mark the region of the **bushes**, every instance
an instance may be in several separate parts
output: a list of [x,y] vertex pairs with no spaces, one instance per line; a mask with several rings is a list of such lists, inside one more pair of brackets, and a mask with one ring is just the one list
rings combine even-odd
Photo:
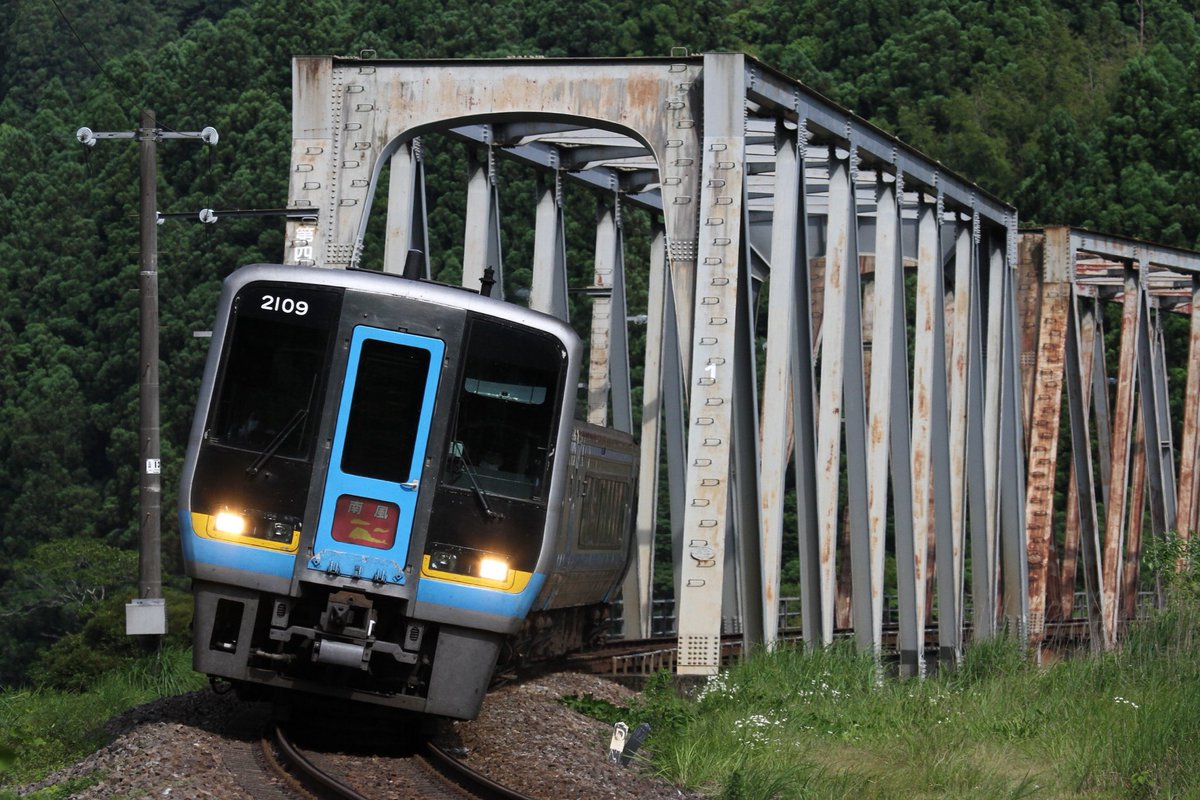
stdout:
[[[125,607],[128,597],[109,597],[98,605],[95,613],[86,623],[81,631],[67,635],[42,652],[29,672],[30,681],[42,687],[68,691],[83,691],[94,685],[102,674],[125,667],[131,659],[146,653],[140,637],[126,636],[125,631]],[[192,607],[191,595],[168,587],[164,592],[167,601],[168,633],[162,642],[165,647],[185,649],[190,646]]]

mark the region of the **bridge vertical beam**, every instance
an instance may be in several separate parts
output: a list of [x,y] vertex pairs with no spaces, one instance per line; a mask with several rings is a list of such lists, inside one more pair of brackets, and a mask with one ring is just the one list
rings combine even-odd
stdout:
[[[944,381],[944,370],[935,366],[935,351],[943,333],[937,322],[937,310],[942,302],[940,223],[940,207],[921,194],[918,210],[917,263],[918,276],[915,315],[912,433],[913,526],[912,563],[898,565],[898,570],[910,570],[912,575],[914,637],[918,643],[918,656],[924,650],[924,629],[928,611],[926,607],[928,568],[927,562],[934,504],[934,473],[932,436],[935,423],[933,392],[936,380]],[[918,674],[924,675],[924,662],[922,657],[918,664]],[[944,415],[939,424],[945,426]]]
[[1197,529],[1200,506],[1200,469],[1197,462],[1200,457],[1200,357],[1200,275],[1192,275],[1191,282],[1190,330],[1188,354],[1188,368],[1184,398],[1184,413],[1180,461],[1180,486],[1177,527],[1180,537],[1187,539]]
[[771,647],[777,641],[780,576],[783,541],[785,479],[791,452],[789,437],[781,434],[788,429],[788,416],[795,400],[791,391],[796,319],[802,309],[794,302],[799,270],[808,270],[801,248],[806,236],[799,210],[802,206],[803,169],[794,135],[779,121],[775,130],[776,178],[772,232],[766,361],[763,382],[760,491],[761,512],[762,590],[760,599],[764,625],[764,642]]
[[[924,605],[918,610],[918,597],[923,601],[925,596],[924,573],[917,570],[917,553],[915,543],[913,453],[910,422],[908,344],[902,237],[904,194],[903,162],[897,158],[894,214],[896,219],[894,268],[895,278],[891,292],[891,330],[888,338],[891,362],[890,376],[879,373],[887,382],[891,420],[889,442],[891,466],[899,625],[900,674],[908,677],[924,675]],[[879,276],[877,272],[876,302],[879,303]],[[881,209],[881,214],[888,210],[886,203]],[[877,383],[873,376],[872,393]],[[882,330],[877,320],[876,331]]]
[[1007,266],[1004,271],[1004,318],[1003,374],[1008,377],[1004,382],[1000,406],[1000,546],[1004,609],[1007,628],[1022,639],[1026,636],[1029,616],[1028,598],[1027,543],[1024,502],[1026,479],[1024,452],[1024,408],[1020,380],[1019,318],[1017,308],[1017,283],[1015,273],[1017,262],[1015,234],[1016,222],[1014,218],[1008,227]]
[[[964,582],[964,565],[967,536],[968,464],[968,421],[977,422],[975,409],[971,404],[971,373],[978,365],[978,357],[974,350],[978,342],[972,338],[972,326],[977,323],[973,313],[976,291],[976,263],[974,242],[975,226],[964,224],[960,215],[955,213],[954,288],[951,326],[952,346],[950,357],[949,433],[951,518],[952,533],[951,568],[954,640],[947,643],[953,650],[945,654],[959,660],[962,652],[961,632],[963,621],[962,597]],[[949,632],[949,627],[940,621],[939,629]],[[945,556],[939,547],[938,562]]]
[[[468,177],[461,286],[478,292],[486,267],[493,267],[495,283],[492,297],[503,300],[503,264],[500,235],[499,199],[494,152],[490,141],[481,149],[468,145]],[[484,126],[489,134],[491,126]]]
[[[817,501],[816,424],[812,300],[805,164],[810,134],[803,109],[798,107],[797,130],[793,136],[782,123],[776,126],[776,151],[790,177],[777,176],[776,214],[772,232],[772,296],[786,307],[772,306],[769,310],[768,358],[786,349],[787,355],[789,410],[794,436],[794,468],[797,509],[802,628],[803,639],[810,648],[823,639],[823,594]],[[772,487],[781,485],[783,478],[764,474],[764,498]],[[770,391],[764,386],[764,395],[769,401]],[[778,463],[771,459],[768,468]]]
[[1169,530],[1175,529],[1177,522],[1177,500],[1174,464],[1174,445],[1168,403],[1168,390],[1162,324],[1162,311],[1158,308],[1151,319],[1148,292],[1143,309],[1143,320],[1139,333],[1139,393],[1145,418],[1145,452],[1150,493],[1152,533],[1160,538]]
[[1121,341],[1116,399],[1113,411],[1112,459],[1106,515],[1101,606],[1104,623],[1104,640],[1106,648],[1115,647],[1118,635],[1120,607],[1119,603],[1126,529],[1126,512],[1132,442],[1136,372],[1137,334],[1142,305],[1141,293],[1142,289],[1137,271],[1127,264],[1125,270]]
[[[1002,244],[994,234],[987,237],[988,273],[987,355],[984,395],[984,416],[983,431],[985,518],[982,541],[975,539],[972,546],[973,574],[973,629],[975,639],[988,639],[996,634],[999,563],[1000,503],[1000,462],[1002,445],[1000,435],[1001,404],[1004,380],[1005,278],[1006,268]],[[1019,376],[1007,376],[1008,380],[1018,380]]]
[[612,293],[609,364],[612,410],[612,426],[618,430],[629,433],[633,433],[632,395],[627,327],[627,304],[625,278],[624,237],[620,194],[614,196],[614,240],[612,244]]
[[1120,613],[1127,622],[1135,618],[1139,572],[1139,559],[1147,501],[1147,479],[1146,422],[1142,403],[1137,403],[1134,410],[1135,420],[1130,472],[1129,507],[1119,599]]
[[[893,427],[902,428],[907,420],[908,393],[906,376],[899,385],[895,381],[897,360],[904,361],[906,350],[903,261],[900,236],[902,177],[898,169],[896,180],[887,182],[881,170],[876,188],[876,226],[873,324],[869,410],[868,473],[868,523],[870,532],[872,621],[872,646],[877,653],[882,647],[883,581],[888,509],[889,453],[893,449]],[[903,537],[899,528],[904,522],[896,512],[897,560],[901,558],[899,550]],[[897,466],[907,461],[906,456],[892,452],[892,463]],[[902,491],[911,496],[911,485],[895,493],[898,505]]]
[[[943,664],[955,665],[961,660],[961,639],[962,571],[958,564],[961,553],[961,543],[955,527],[952,487],[956,477],[951,458],[949,381],[952,372],[947,351],[952,341],[946,318],[945,265],[940,253],[935,260],[936,276],[932,288],[934,326],[932,355],[934,364],[930,395],[934,423],[931,432],[932,475],[934,504],[935,564],[938,616],[939,657]],[[944,200],[940,192],[937,199],[939,238],[945,221]]]
[[739,292],[750,292],[740,279],[745,161],[744,99],[745,95],[745,58],[739,54],[713,54],[704,56],[702,156],[694,315],[686,490],[689,504],[685,512],[686,553],[682,565],[682,584],[678,610],[679,674],[712,675],[719,669],[721,603],[731,452],[731,406],[734,394],[734,358],[736,354],[736,314]]
[[913,471],[914,499],[914,549],[919,577],[915,582],[920,607],[919,620],[924,626],[928,547],[932,531],[937,553],[938,625],[939,645],[943,659],[955,656],[959,637],[951,555],[953,551],[950,498],[950,460],[947,433],[948,422],[946,340],[943,253],[941,239],[943,200],[940,190],[932,202],[924,195],[918,215],[918,269],[914,352]]
[[1109,500],[1109,492],[1111,484],[1112,456],[1112,418],[1108,393],[1109,379],[1105,355],[1106,351],[1104,328],[1104,317],[1098,297],[1093,301],[1092,316],[1095,321],[1091,343],[1093,351],[1092,398],[1096,422],[1097,455],[1099,463],[1102,500],[1107,510]]
[[[757,394],[757,352],[755,330],[755,288],[750,269],[749,214],[745,185],[743,181],[741,201],[742,222],[740,228],[741,244],[739,248],[738,275],[739,289],[736,300],[735,323],[735,351],[732,365],[734,381],[731,418],[733,529],[736,536],[739,607],[744,650],[748,652],[764,642],[764,610],[761,603],[763,580],[759,508],[760,489],[759,484],[760,454],[758,445],[759,409]],[[777,609],[770,609],[770,615],[777,616]]]
[[1042,303],[1033,401],[1026,511],[1026,526],[1028,533],[1028,550],[1029,644],[1035,650],[1039,648],[1044,635],[1049,560],[1053,544],[1053,505],[1068,316],[1072,290],[1073,254],[1067,227],[1047,228],[1042,248]]
[[666,234],[661,224],[655,224],[650,251],[644,378],[643,385],[637,508],[635,518],[635,559],[625,579],[622,590],[626,638],[636,633],[638,639],[651,636],[654,553],[654,537],[657,523],[660,453],[664,392],[664,326],[666,319]]
[[[967,385],[965,457],[968,526],[972,556],[972,594],[976,596],[976,589],[988,586],[993,552],[990,546],[987,501],[987,462],[994,451],[988,451],[984,443],[987,424],[984,375],[985,363],[983,344],[982,278],[980,274],[982,237],[978,212],[973,209],[971,220],[971,240],[970,255],[971,287],[968,314],[966,381]],[[960,632],[965,613],[960,607]],[[966,541],[961,545],[965,552]]]
[[562,207],[562,175],[556,168],[551,179],[539,172],[538,181],[532,282],[530,295],[529,308],[552,315],[564,321],[568,321],[568,289],[565,243],[565,225]]
[[833,640],[836,585],[836,556],[841,506],[839,500],[843,401],[848,363],[846,356],[848,333],[853,321],[842,317],[848,310],[851,268],[855,277],[853,288],[858,284],[859,264],[849,265],[851,230],[854,220],[848,213],[854,201],[849,152],[845,159],[838,159],[832,146],[829,161],[829,192],[824,279],[817,435],[817,499],[821,586],[822,642],[829,645]]
[[412,139],[400,147],[391,157],[383,271],[392,274],[402,274],[410,250],[415,249],[422,253],[425,267],[423,277],[430,279],[430,260],[424,168],[420,139]]
[[[334,130],[331,107],[332,75],[332,58],[314,57],[295,60],[292,78],[292,140],[291,169],[288,193],[288,206],[294,208],[315,208],[325,205],[332,195]],[[307,220],[289,219],[286,226],[285,249],[281,262],[304,265],[324,264],[327,237],[318,225],[323,221],[328,225],[328,219],[317,218]]]
[[[834,263],[840,261],[843,309],[841,316],[844,340],[843,394],[841,403],[845,421],[848,513],[851,539],[852,593],[852,616],[858,650],[872,653],[881,637],[881,621],[875,617],[872,589],[876,582],[874,566],[878,556],[873,551],[869,525],[868,498],[866,409],[861,272],[859,253],[856,185],[858,174],[858,154],[855,141],[851,136],[843,178],[841,162],[831,174],[830,210],[830,239],[833,243]],[[834,230],[840,231],[845,243],[834,241]],[[842,215],[843,222],[834,227],[835,213]],[[831,265],[827,255],[827,276]]]
[[[670,520],[672,552],[672,564],[677,566],[683,564],[686,505],[687,440],[686,435],[686,397],[678,336],[678,323],[676,314],[671,269],[666,269],[665,274],[662,377],[663,441],[667,451],[669,516]],[[682,569],[676,567],[673,571],[673,599],[675,603],[677,625],[679,602],[681,597]]]
[[588,385],[588,407],[587,418],[590,423],[603,426],[609,424],[610,390],[614,427],[619,427],[616,410],[620,388],[614,384],[613,360],[620,358],[618,336],[616,330],[619,325],[623,334],[625,322],[623,312],[617,320],[617,313],[624,307],[623,297],[618,298],[618,289],[623,287],[623,282],[618,284],[618,264],[617,255],[619,240],[617,230],[616,211],[600,201],[597,208],[593,279],[591,289],[594,293],[592,309]]
[[[1075,576],[1075,556],[1078,545],[1082,544],[1085,585],[1088,607],[1088,616],[1094,643],[1101,641],[1099,588],[1101,584],[1099,527],[1087,410],[1091,393],[1091,376],[1095,365],[1094,353],[1084,345],[1094,340],[1095,314],[1085,315],[1081,322],[1077,295],[1073,293],[1070,300],[1066,334],[1065,371],[1072,447],[1070,477],[1067,540],[1063,549],[1061,584],[1064,618],[1069,619],[1074,598]],[[1087,446],[1074,446],[1081,441]],[[1070,520],[1074,520],[1073,534]]]

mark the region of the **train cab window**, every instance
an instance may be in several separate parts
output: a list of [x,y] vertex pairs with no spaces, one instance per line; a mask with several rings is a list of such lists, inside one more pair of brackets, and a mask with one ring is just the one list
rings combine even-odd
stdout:
[[378,340],[366,340],[363,344],[347,428],[341,465],[344,472],[398,483],[409,480],[421,413],[423,397],[430,364],[430,353],[426,350]]
[[554,443],[563,372],[567,361],[560,341],[544,333],[508,326],[492,320],[475,319],[471,327],[448,462],[447,482],[452,486],[483,491],[487,494],[526,500],[541,499]]
[[308,459],[318,421],[316,407],[319,401],[330,336],[328,320],[336,298],[324,297],[315,292],[306,293],[305,314],[271,312],[258,296],[269,297],[262,287],[252,286],[239,295],[208,435],[210,443],[257,452],[270,451],[273,456]]

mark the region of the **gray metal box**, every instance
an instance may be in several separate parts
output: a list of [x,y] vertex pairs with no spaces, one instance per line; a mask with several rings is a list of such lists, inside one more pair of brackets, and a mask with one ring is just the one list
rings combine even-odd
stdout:
[[167,630],[165,598],[149,598],[147,599],[135,599],[126,605],[126,635],[165,635]]

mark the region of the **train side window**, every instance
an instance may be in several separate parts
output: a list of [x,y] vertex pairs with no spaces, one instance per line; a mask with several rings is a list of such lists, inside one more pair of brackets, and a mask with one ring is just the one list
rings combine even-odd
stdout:
[[430,364],[430,353],[424,349],[376,340],[366,340],[362,347],[344,445],[341,468],[347,473],[399,483],[409,480],[418,432],[425,386]]

